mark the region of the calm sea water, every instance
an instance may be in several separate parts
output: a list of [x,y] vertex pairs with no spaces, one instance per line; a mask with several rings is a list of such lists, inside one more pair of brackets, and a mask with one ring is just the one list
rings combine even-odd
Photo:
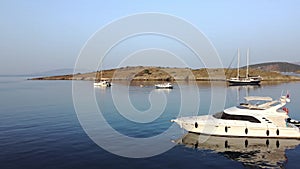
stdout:
[[[224,140],[216,138],[209,141],[214,145],[206,145],[197,143],[194,135],[188,135],[179,128],[168,140],[168,144],[174,144],[173,148],[166,152],[149,158],[129,158],[118,156],[107,151],[95,144],[84,131],[79,122],[73,105],[72,94],[72,81],[29,81],[22,77],[0,77],[0,169],[39,168],[128,168],[228,168],[243,168],[248,166],[260,167],[297,168],[299,164],[300,148],[298,143],[275,139],[274,144],[278,141],[278,147],[271,146],[274,140],[269,140],[270,144],[265,145],[266,140],[259,140],[262,144],[250,145],[258,140],[247,140],[248,146],[242,147],[240,151],[234,144],[236,140],[226,140],[231,148],[224,149],[225,144]],[[173,90],[158,91],[148,84],[132,84],[128,90],[131,103],[137,110],[144,111],[150,109],[149,95],[160,96],[161,92],[167,101],[163,113],[151,123],[137,123],[128,120],[119,113],[111,96],[113,88],[121,88],[125,86],[121,83],[116,83],[112,88],[102,89],[94,89],[99,108],[110,125],[121,134],[136,138],[146,138],[158,135],[168,129],[172,124],[170,120],[178,115],[182,95],[177,85]],[[264,84],[259,87],[230,87],[219,85],[212,87],[216,91],[227,91],[226,107],[233,106],[246,95],[259,95],[277,98],[281,95],[282,90],[289,90],[292,101],[288,106],[291,118],[300,119],[300,83],[295,81],[290,83],[282,83]],[[192,105],[184,110],[192,113],[207,114],[210,106],[216,104],[211,101],[211,87],[209,83],[198,83],[199,91],[195,93],[189,84],[182,84],[181,92],[185,92],[189,95],[199,95],[200,103],[198,108]],[[116,140],[110,132],[98,133],[112,140],[106,144],[111,148],[117,147],[123,140]],[[144,145],[145,149],[139,150],[144,152],[164,144],[157,141],[156,145]],[[92,82],[81,82],[84,89],[93,88]],[[120,92],[117,96],[121,97],[127,93]],[[245,143],[245,140],[237,140],[237,142]]]

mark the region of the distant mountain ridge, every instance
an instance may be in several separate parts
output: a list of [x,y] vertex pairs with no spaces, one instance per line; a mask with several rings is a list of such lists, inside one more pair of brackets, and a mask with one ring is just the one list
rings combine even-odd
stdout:
[[295,62],[294,64],[300,65],[300,62]]
[[[266,71],[284,72],[300,72],[300,65],[292,63],[284,62],[269,62],[267,63],[263,63],[251,65],[249,65],[249,68],[254,69],[256,69]],[[245,66],[241,68],[246,68],[246,66]]]
[[[73,74],[74,72],[74,69],[72,68],[65,68],[61,69],[58,69],[47,71],[36,73],[28,74],[31,76],[56,76],[60,75]],[[83,70],[77,70],[77,72],[75,72],[75,74],[78,73],[82,73],[89,72],[89,70],[85,70],[81,69]]]

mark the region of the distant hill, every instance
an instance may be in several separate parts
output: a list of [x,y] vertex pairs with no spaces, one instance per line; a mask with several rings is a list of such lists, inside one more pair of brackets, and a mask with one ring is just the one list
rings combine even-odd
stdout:
[[[60,75],[73,74],[74,72],[73,73],[74,69],[72,68],[65,68],[63,69],[58,69],[47,71],[36,73],[29,74],[29,76],[56,76]],[[78,73],[90,72],[87,70],[77,70],[79,71],[75,72],[75,74]]]
[[300,62],[295,62],[294,64],[300,65]]
[[[300,65],[286,62],[267,62],[269,63],[265,63],[250,65],[249,68],[254,69],[266,71],[281,72],[299,72],[300,70]],[[245,68],[247,67],[243,67],[241,68]]]
[[[100,72],[95,72],[75,74],[75,75],[71,74],[59,76],[53,76],[33,78],[29,80],[88,80],[92,81],[100,79],[100,77],[104,80],[125,80],[129,81],[133,80],[138,81],[185,81],[193,80],[200,81],[223,81],[232,77],[237,77],[237,69],[224,69],[220,68],[216,69],[209,69],[203,68],[199,69],[179,68],[148,67],[139,66],[137,67],[130,67],[122,68],[107,70],[103,70],[101,76]],[[300,80],[300,77],[285,75],[279,72],[270,71],[266,71],[258,69],[254,69],[250,68],[249,73],[251,76],[255,76],[260,75],[264,81],[289,81]],[[240,75],[246,75],[246,70],[241,68]]]

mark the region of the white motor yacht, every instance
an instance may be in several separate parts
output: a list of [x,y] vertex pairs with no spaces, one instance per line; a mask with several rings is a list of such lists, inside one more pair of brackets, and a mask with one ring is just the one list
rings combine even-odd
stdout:
[[157,84],[154,86],[158,89],[173,89],[173,85],[170,83],[164,83],[162,84]]
[[[300,134],[299,129],[300,121],[292,120],[288,115],[288,109],[284,106],[290,101],[288,93],[287,96],[281,96],[278,100],[274,100],[269,97],[263,97],[251,96],[245,97],[246,103],[241,103],[240,105],[226,109],[213,115],[208,115],[187,117],[183,117],[171,120],[172,122],[176,122],[180,127],[190,132],[203,134],[210,135],[221,136],[244,137],[269,138],[295,138],[300,139]],[[253,101],[256,104],[252,104]]]

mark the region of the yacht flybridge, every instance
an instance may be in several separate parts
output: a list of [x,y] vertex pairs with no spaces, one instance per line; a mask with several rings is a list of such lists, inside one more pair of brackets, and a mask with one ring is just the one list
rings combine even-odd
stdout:
[[[300,133],[299,128],[300,122],[295,120],[291,120],[288,115],[288,109],[284,106],[290,101],[288,93],[286,96],[281,96],[279,100],[274,100],[270,97],[263,97],[251,96],[245,97],[246,102],[241,104],[237,106],[226,109],[222,112],[217,113],[213,115],[208,115],[188,117],[183,117],[171,120],[172,122],[176,122],[180,127],[190,132],[211,135],[219,136],[242,137],[276,138],[295,138],[300,139]],[[253,101],[256,104],[252,104]]]

